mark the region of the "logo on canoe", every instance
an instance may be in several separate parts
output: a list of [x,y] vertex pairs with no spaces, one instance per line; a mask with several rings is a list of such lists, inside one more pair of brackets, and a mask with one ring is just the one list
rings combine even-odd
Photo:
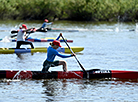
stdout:
[[98,70],[94,72],[95,74],[104,73],[111,73],[110,70]]

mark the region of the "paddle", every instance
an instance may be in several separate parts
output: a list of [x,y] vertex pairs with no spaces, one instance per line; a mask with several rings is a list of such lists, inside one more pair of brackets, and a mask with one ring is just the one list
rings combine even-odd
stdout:
[[[55,15],[52,22],[53,22],[54,22],[57,17],[57,15]],[[54,23],[52,23],[50,31],[52,28],[53,24]]]
[[[11,32],[12,34],[17,33],[18,33],[18,30],[12,30]],[[28,33],[34,33],[32,32],[36,31],[36,29],[34,30],[25,32]]]
[[11,32],[12,34],[17,33],[19,32],[16,30],[12,30]]
[[[32,29],[32,30],[25,32],[28,34],[27,37],[27,39],[30,34],[35,32],[36,30],[37,29]],[[13,33],[17,33],[19,32],[14,30],[10,32],[13,34]],[[9,36],[12,38],[17,36],[17,34],[13,35]]]
[[17,34],[16,35],[12,35],[9,37],[13,38],[17,36]]
[[35,32],[36,30],[37,29],[33,29],[32,31],[27,32],[28,35],[26,37],[27,39],[30,34]]
[[[77,57],[75,56],[77,55],[74,56],[80,66],[85,74],[86,79],[87,77],[87,73],[85,69],[79,61]],[[71,49],[67,42],[62,35],[62,33],[60,33],[60,35],[70,50],[73,55],[74,53],[72,49]]]
[[59,40],[60,36],[60,35],[55,39],[58,40]]
[[50,30],[52,29],[53,22],[55,21],[55,20],[57,16],[56,14],[53,18],[52,23],[50,28],[48,27],[45,29]]

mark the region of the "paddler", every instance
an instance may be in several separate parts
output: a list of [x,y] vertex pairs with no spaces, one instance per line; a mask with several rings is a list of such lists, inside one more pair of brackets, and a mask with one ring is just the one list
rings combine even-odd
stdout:
[[42,25],[39,30],[47,30],[47,25],[49,25],[53,24],[53,22],[47,23],[50,22],[46,19],[45,19],[43,24]]
[[32,42],[28,41],[25,41],[26,33],[26,32],[31,30],[32,29],[36,29],[34,28],[27,29],[27,27],[24,23],[21,28],[20,26],[20,28],[17,35],[17,43],[16,48],[19,49],[21,45],[23,45],[30,44],[32,49],[33,48],[35,47],[33,45]]
[[53,67],[61,65],[63,66],[63,71],[66,72],[67,72],[67,65],[65,61],[60,61],[58,60],[54,61],[55,57],[58,56],[63,58],[67,58],[70,57],[75,56],[75,54],[65,55],[59,53],[56,49],[59,49],[57,48],[61,47],[60,42],[61,41],[55,40],[51,43],[50,44],[50,45],[47,50],[47,57],[45,61],[43,63],[43,67],[42,72],[47,72],[50,67]]

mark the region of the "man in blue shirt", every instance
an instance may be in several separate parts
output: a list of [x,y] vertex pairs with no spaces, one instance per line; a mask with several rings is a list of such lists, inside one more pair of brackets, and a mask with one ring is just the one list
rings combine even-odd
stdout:
[[49,20],[45,19],[43,24],[42,25],[39,29],[39,30],[43,30],[47,31],[47,25],[50,25],[54,23],[52,22],[48,23],[48,21]]
[[70,57],[75,56],[75,54],[67,55],[60,54],[56,49],[59,47],[61,47],[60,42],[57,40],[55,40],[51,43],[49,44],[52,45],[48,47],[47,52],[47,59],[44,61],[43,66],[42,72],[47,72],[50,67],[59,66],[59,65],[63,65],[63,71],[66,72],[67,72],[67,65],[65,61],[60,61],[58,60],[54,61],[55,57],[58,56],[63,58],[67,58]]

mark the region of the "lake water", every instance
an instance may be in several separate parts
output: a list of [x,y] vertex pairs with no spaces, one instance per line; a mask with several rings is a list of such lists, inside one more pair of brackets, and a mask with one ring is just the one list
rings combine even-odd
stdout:
[[[77,57],[86,70],[94,69],[96,68],[100,69],[119,70],[134,70],[138,71],[138,31],[128,31],[136,28],[136,23],[127,23],[95,22],[97,23],[91,22],[83,22],[61,21],[55,21],[53,25],[48,26],[54,28],[59,28],[79,30],[79,32],[57,32],[38,33],[34,33],[29,36],[37,38],[52,37],[57,37],[61,33],[62,33],[64,37],[68,39],[73,40],[73,43],[67,43],[71,46],[81,46],[85,48],[82,52],[76,53]],[[49,80],[18,80],[0,79],[0,102],[46,102],[54,101],[57,102],[101,102],[112,102],[112,101],[116,102],[120,101],[122,102],[127,101],[138,101],[137,93],[138,91],[138,82],[129,81],[113,80],[106,80],[100,79],[102,80],[70,79],[65,79],[57,80],[53,79]],[[15,54],[0,54],[0,66],[1,64],[0,70],[7,70],[5,69],[14,70],[27,70],[38,71],[42,69],[42,64],[46,57],[46,53],[35,53],[33,54],[27,53],[23,54],[19,57]],[[33,27],[38,28],[42,25],[43,21],[0,21],[0,38],[5,38],[0,44],[1,47],[13,47],[17,46],[15,42],[8,42],[7,38],[10,34],[10,30],[17,29],[24,23],[29,27],[27,28]],[[68,67],[68,71],[77,70],[81,70],[81,69],[74,57],[70,58],[63,59],[59,57],[55,59],[64,60],[67,62]],[[49,42],[33,42],[34,46],[37,47],[43,46],[44,47],[49,46]],[[62,71],[61,66],[54,68],[50,68],[50,71],[56,71],[54,70]],[[62,47],[67,45],[65,43],[61,43]],[[21,47],[30,47],[29,45]]]

